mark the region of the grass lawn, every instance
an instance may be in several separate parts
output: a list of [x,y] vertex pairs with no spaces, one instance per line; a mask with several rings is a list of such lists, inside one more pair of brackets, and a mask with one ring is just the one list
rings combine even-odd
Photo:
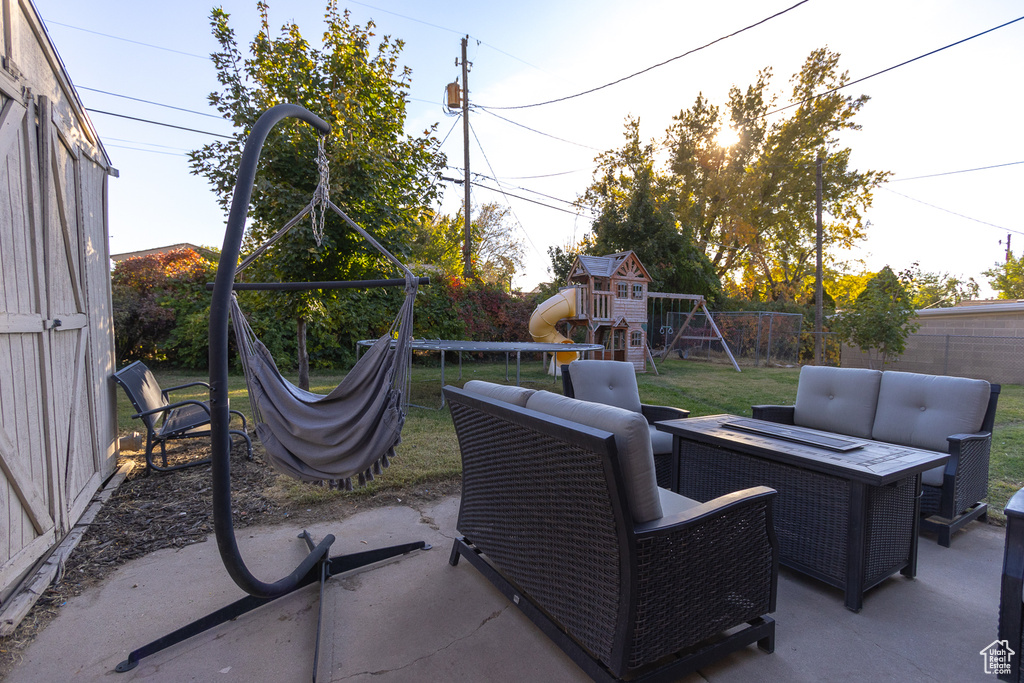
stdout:
[[[365,488],[348,494],[305,484],[281,477],[281,485],[292,500],[306,505],[343,495],[372,495],[381,492],[456,480],[462,471],[457,442],[448,410],[439,410],[441,368],[427,365],[414,365],[412,402],[417,405],[410,408],[397,458],[384,475]],[[729,365],[671,359],[658,368],[659,372],[637,375],[642,402],[686,408],[695,416],[723,413],[751,416],[751,404],[792,404],[795,399],[799,368],[746,367],[739,374]],[[990,519],[1003,521],[1002,510],[1011,495],[1024,485],[1024,385],[1003,385],[996,417],[990,468]],[[458,386],[473,378],[506,383],[506,366],[503,360],[495,362],[465,362],[461,369],[451,361],[445,368],[445,382]],[[561,383],[548,376],[538,360],[522,361],[521,384],[561,393]],[[250,411],[243,376],[230,377],[231,407],[249,415]],[[123,392],[119,391],[118,418],[121,434],[141,429]],[[167,387],[207,378],[177,372],[156,372],[162,386]],[[315,374],[311,379],[312,391],[328,393],[342,378],[337,374]],[[203,387],[176,391],[173,398],[205,398]],[[508,383],[515,383],[514,359],[508,369]]]

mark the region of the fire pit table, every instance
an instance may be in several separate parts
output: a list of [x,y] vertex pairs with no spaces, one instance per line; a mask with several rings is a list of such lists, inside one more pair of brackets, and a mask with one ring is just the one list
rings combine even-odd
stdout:
[[658,428],[673,435],[672,490],[690,498],[705,501],[738,489],[761,484],[778,490],[773,512],[782,565],[845,590],[845,606],[854,611],[862,609],[864,592],[898,571],[909,578],[916,576],[921,482],[920,473],[945,462],[948,456],[937,452],[866,440],[731,415],[718,415],[658,422]]

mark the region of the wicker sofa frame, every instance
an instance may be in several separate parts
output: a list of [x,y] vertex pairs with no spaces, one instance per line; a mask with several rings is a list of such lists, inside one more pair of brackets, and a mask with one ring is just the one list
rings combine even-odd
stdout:
[[[922,483],[920,530],[937,534],[937,542],[944,547],[950,547],[952,534],[974,520],[985,521],[987,517],[987,504],[983,502],[988,494],[989,462],[995,414],[1001,388],[1000,384],[991,384],[989,399],[980,432],[971,434],[955,434],[948,437],[948,450],[950,457],[946,465],[941,488]],[[795,406],[755,405],[752,409],[754,418],[789,425],[794,424]]]
[[457,531],[465,535],[454,542],[450,562],[454,567],[463,556],[595,680],[671,681],[755,642],[767,653],[774,650],[774,621],[765,615],[775,609],[779,554],[773,528],[772,504],[776,492],[764,487],[750,488],[647,523],[634,523],[629,512],[613,434],[451,387],[444,387],[463,457],[463,488]]

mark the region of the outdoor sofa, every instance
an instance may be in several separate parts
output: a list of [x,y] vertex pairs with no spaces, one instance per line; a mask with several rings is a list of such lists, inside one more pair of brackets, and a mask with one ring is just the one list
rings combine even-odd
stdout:
[[640,413],[526,388],[471,381],[463,389],[444,387],[458,437],[464,469],[458,532],[450,560],[453,566],[464,556],[594,680],[672,680],[754,642],[769,653],[774,649],[774,621],[765,615],[775,610],[778,554],[772,523],[773,489],[754,487],[702,503],[657,487],[647,421]]
[[866,369],[806,366],[801,369],[795,406],[753,405],[753,418],[950,454],[947,464],[922,473],[921,529],[936,533],[940,544],[949,548],[952,533],[974,519],[986,520],[988,506],[982,502],[987,495],[991,438],[1000,385],[974,379]]

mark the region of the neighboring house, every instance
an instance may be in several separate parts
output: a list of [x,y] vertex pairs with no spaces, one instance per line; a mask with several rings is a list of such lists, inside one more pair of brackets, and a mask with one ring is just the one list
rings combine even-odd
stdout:
[[219,259],[219,255],[216,251],[189,243],[179,243],[177,244],[136,251],[113,254],[109,257],[114,264],[132,258],[166,253],[183,249],[190,249],[194,251],[204,258],[216,263]]
[[[1004,384],[1024,384],[1024,301],[1006,300],[964,301],[954,307],[918,310],[913,322],[920,326],[917,331],[907,337],[906,351],[898,360],[888,365],[886,369],[976,378]],[[868,367],[867,355],[857,348],[843,345],[841,364],[845,367]]]
[[116,463],[116,399],[113,381],[114,351],[109,268],[107,183],[116,173],[33,4],[25,0],[0,0],[4,28],[0,35],[0,183],[4,197],[0,205],[0,499],[0,633],[7,636],[27,609],[17,590],[24,577],[58,573],[60,553],[49,554],[64,539],[81,537],[72,532],[103,481],[113,473]]

